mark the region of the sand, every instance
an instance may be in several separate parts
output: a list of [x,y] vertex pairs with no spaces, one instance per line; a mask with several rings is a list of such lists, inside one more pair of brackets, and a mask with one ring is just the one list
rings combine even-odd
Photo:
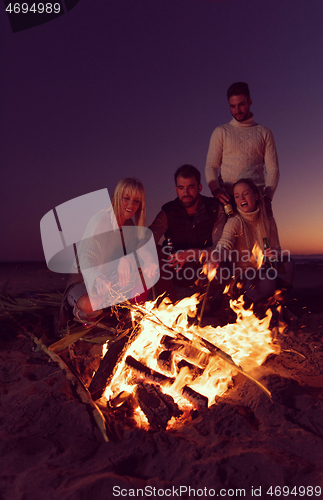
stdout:
[[[104,442],[87,406],[82,404],[62,371],[41,351],[35,351],[33,342],[15,327],[17,335],[4,334],[0,343],[1,389],[0,425],[1,435],[1,499],[8,500],[109,500],[115,498],[210,498],[214,497],[247,498],[299,498],[319,498],[319,487],[323,487],[323,286],[323,267],[317,265],[297,266],[294,295],[289,305],[299,317],[298,322],[277,337],[283,351],[277,356],[272,356],[253,373],[273,394],[273,403],[248,380],[239,375],[235,379],[233,387],[209,409],[199,409],[173,430],[148,431],[115,424],[118,432],[108,443]],[[50,273],[43,264],[20,264],[11,278],[7,291],[12,294],[30,293],[41,290],[63,290],[66,277]],[[4,284],[15,266],[1,265],[0,270],[0,283]]]

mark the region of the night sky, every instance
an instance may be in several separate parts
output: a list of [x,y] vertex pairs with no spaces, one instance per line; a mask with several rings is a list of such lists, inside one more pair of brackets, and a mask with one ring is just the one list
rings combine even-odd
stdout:
[[278,152],[281,174],[273,205],[282,247],[294,253],[323,254],[323,120],[323,63],[323,0],[221,0],[81,0],[74,8],[56,20],[13,34],[2,2],[0,15],[1,45],[1,196],[2,232],[0,260],[44,260],[39,227],[41,218],[57,205],[84,194],[107,187],[111,196],[117,183],[122,177],[133,176],[143,181],[147,191],[147,225],[152,222],[162,204],[175,198],[173,173],[183,163],[194,164],[202,173],[203,195],[211,195],[203,174],[210,135],[215,127],[229,121],[231,117],[226,97],[227,88],[235,81],[247,81],[251,92],[255,120],[273,131]]

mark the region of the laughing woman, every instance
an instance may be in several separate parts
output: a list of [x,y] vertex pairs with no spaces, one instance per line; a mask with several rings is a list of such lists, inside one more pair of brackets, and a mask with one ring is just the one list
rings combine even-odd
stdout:
[[[131,226],[140,226],[144,234],[145,216],[145,192],[144,187],[140,181],[134,178],[125,178],[119,182],[115,189],[110,207],[95,214],[88,224],[81,244],[78,248],[79,264],[79,272],[70,275],[62,303],[60,318],[60,327],[64,326],[73,316],[80,320],[89,321],[102,313],[102,308],[122,302],[122,297],[134,297],[142,292],[142,286],[137,264],[130,255],[137,247],[139,230],[131,229]],[[153,276],[157,270],[157,266],[149,256],[145,259],[145,272],[147,277]],[[138,300],[144,300],[149,293],[145,292],[145,297],[140,296]]]
[[[230,261],[230,275],[233,268],[235,276],[241,279],[246,303],[258,303],[266,300],[273,295],[277,288],[287,289],[292,286],[294,271],[294,263],[281,252],[276,223],[273,217],[268,217],[265,207],[263,197],[251,179],[241,179],[233,185],[234,198],[237,209],[237,214],[229,219],[224,228],[222,236],[213,252],[209,265],[209,269],[218,269],[217,278],[220,282],[223,275],[228,276],[226,265],[228,260]],[[265,262],[258,271],[257,259],[255,255],[255,246],[263,252]]]

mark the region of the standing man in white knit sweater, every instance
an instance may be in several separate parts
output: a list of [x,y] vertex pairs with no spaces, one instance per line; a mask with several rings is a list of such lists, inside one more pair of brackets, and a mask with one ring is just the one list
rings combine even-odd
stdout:
[[228,123],[220,126],[213,131],[210,141],[205,170],[206,180],[214,197],[218,198],[223,204],[229,203],[233,184],[241,178],[251,178],[263,193],[268,211],[271,212],[271,202],[279,180],[279,170],[277,154],[274,139],[271,130],[256,123],[250,109],[252,102],[247,84],[243,82],[238,82],[231,85],[226,93],[233,119]]

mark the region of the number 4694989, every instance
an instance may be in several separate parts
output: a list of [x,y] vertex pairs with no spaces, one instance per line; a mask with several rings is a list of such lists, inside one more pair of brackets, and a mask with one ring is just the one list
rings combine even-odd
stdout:
[[314,496],[321,496],[321,487],[317,486],[313,487],[314,486],[301,486],[290,488],[287,486],[279,487],[281,486],[271,486],[266,492],[267,495],[277,497],[281,496],[285,497],[294,495],[296,499],[297,496],[302,497],[306,496],[306,498]]
[[59,14],[61,6],[60,3],[34,3],[30,6],[26,3],[21,3],[23,4],[18,3],[10,4],[6,7],[6,11],[12,14],[13,13],[17,14],[22,13],[26,13],[30,12],[42,14],[43,13],[51,14],[52,13]]

